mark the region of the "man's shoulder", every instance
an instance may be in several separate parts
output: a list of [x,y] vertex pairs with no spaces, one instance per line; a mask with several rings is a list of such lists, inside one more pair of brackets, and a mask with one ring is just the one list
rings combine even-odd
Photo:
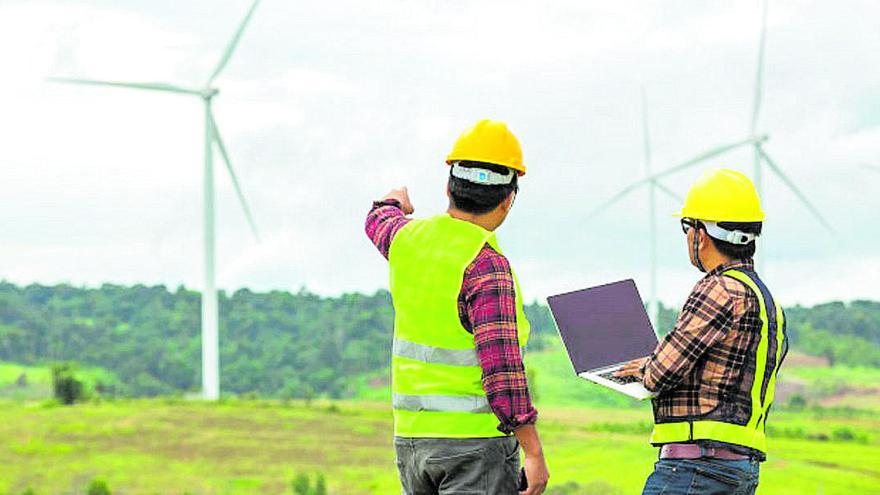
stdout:
[[482,248],[467,270],[469,275],[504,274],[511,274],[511,268],[508,259],[501,253],[497,251],[487,242]]
[[693,290],[689,299],[690,310],[696,310],[697,307],[706,307],[727,308],[732,311],[734,315],[740,314],[750,307],[754,296],[749,288],[742,281],[722,273],[715,273],[707,276],[700,280]]
[[747,297],[750,292],[745,283],[733,277],[725,275],[723,272],[706,276],[700,280],[694,289],[694,293],[712,294],[724,298],[739,299]]

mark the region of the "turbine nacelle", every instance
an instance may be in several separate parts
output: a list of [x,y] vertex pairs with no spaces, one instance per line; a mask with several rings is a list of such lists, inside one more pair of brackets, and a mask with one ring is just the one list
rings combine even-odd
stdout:
[[219,89],[215,88],[206,88],[202,90],[201,90],[199,94],[205,100],[210,100],[219,93]]

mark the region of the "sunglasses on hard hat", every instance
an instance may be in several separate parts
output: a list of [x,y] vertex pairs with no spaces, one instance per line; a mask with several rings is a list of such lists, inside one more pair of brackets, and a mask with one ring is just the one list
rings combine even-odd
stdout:
[[681,218],[681,224],[682,230],[685,235],[687,235],[691,229],[697,227],[697,221],[692,219],[686,218]]

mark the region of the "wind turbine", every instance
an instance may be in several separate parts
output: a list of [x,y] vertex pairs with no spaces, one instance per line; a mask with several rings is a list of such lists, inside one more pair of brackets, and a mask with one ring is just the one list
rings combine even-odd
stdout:
[[202,349],[202,397],[209,400],[217,400],[220,394],[219,377],[218,299],[215,281],[215,232],[213,146],[217,148],[223,160],[253,235],[259,241],[258,231],[223,142],[212,109],[213,98],[220,92],[213,84],[230,59],[238,44],[245,29],[260,1],[254,0],[211,75],[201,88],[188,88],[165,83],[145,82],[125,82],[67,78],[49,78],[54,82],[85,85],[106,86],[192,95],[202,99],[204,106],[204,123],[205,129],[203,187],[204,283],[201,301]]
[[[708,160],[745,146],[752,146],[754,153],[754,183],[761,197],[763,189],[762,167],[767,166],[802,203],[827,231],[834,233],[833,228],[806,196],[782,170],[769,155],[764,146],[769,136],[757,133],[758,121],[763,95],[763,80],[767,11],[768,1],[764,0],[763,6],[756,79],[749,134],[743,139],[711,148],[685,161],[658,173],[648,174],[643,178],[630,184],[597,208],[590,216],[602,211],[645,184],[663,189],[658,180],[695,166]],[[652,277],[656,277],[656,259],[652,253]],[[652,225],[652,252],[655,252],[656,234]],[[654,208],[652,192],[651,208]]]
[[650,297],[648,303],[648,314],[656,330],[659,314],[659,301],[657,297],[657,229],[656,204],[656,195],[657,189],[680,202],[681,197],[658,180],[652,178],[651,148],[645,89],[641,87],[641,104],[643,139],[644,163],[645,176],[648,180],[639,182],[625,189],[592,211],[588,218],[592,218],[602,212],[618,200],[640,186],[647,184],[649,196],[649,249],[650,271]]

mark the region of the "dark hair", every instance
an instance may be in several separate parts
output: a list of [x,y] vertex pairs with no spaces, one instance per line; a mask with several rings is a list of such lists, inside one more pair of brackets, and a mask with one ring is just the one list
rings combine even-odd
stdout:
[[452,176],[451,166],[448,183],[451,205],[455,208],[473,214],[482,214],[490,212],[500,205],[511,193],[518,191],[518,177],[515,171],[506,167],[494,164],[472,161],[460,161],[458,165],[467,168],[481,168],[507,176],[513,173],[513,178],[509,184],[495,185],[486,185],[476,184],[469,181]]
[[[709,236],[717,249],[721,254],[733,259],[744,259],[751,258],[755,255],[757,241],[753,241],[747,244],[735,244],[713,238]],[[747,233],[751,233],[760,234],[762,230],[762,222],[718,222],[718,226],[726,230],[738,230]]]

